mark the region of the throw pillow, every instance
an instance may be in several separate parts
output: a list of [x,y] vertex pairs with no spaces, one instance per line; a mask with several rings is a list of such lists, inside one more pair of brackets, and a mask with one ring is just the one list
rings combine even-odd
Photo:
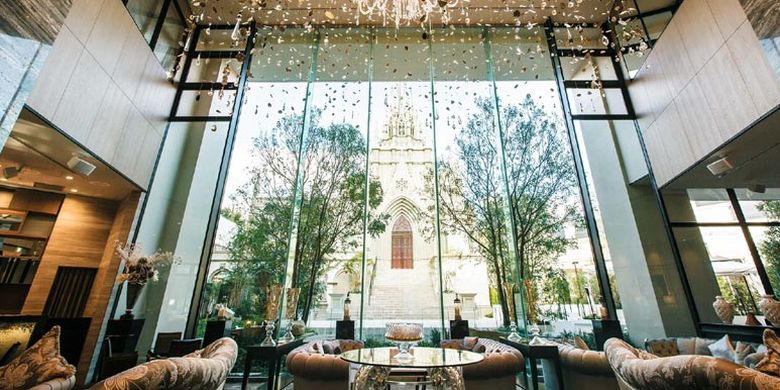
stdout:
[[479,353],[485,353],[486,351],[486,346],[483,344],[477,344],[472,348],[472,352]]
[[363,348],[364,344],[362,342],[353,340],[337,340],[341,353],[349,351]]
[[463,349],[463,344],[464,343],[459,340],[454,340],[450,339],[452,340],[445,340],[440,343],[441,347],[447,349],[454,349],[459,350]]
[[479,338],[477,337],[465,337],[463,343],[463,345],[464,349],[469,350],[473,350],[476,345],[477,345]]
[[735,358],[734,362],[741,365],[745,365],[744,361],[747,356],[755,352],[754,348],[751,344],[740,341],[737,341],[735,348]]
[[337,355],[341,354],[342,352],[340,344],[338,340],[332,340],[328,341],[323,341],[323,348],[326,354],[330,354]]
[[756,364],[755,369],[764,373],[775,376],[780,376],[780,338],[770,329],[765,329],[763,335],[764,344],[767,348],[767,351],[763,359]]
[[312,342],[307,352],[314,354],[324,354],[324,348],[322,340],[317,340],[313,342]]
[[736,353],[733,345],[728,335],[724,335],[723,337],[714,343],[710,344],[708,348],[712,356],[718,358],[734,362]]
[[574,343],[576,347],[582,350],[590,350],[590,349],[587,343],[580,337],[575,335],[574,339]]
[[69,378],[75,374],[76,368],[68,363],[60,354],[60,346],[59,342],[60,326],[54,326],[37,342],[14,359],[8,364],[0,368],[0,389],[5,390],[27,389],[48,381],[58,378]]

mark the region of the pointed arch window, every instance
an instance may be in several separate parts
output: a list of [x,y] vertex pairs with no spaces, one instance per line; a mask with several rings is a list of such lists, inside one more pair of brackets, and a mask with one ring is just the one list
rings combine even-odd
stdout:
[[396,221],[393,226],[392,235],[392,255],[391,268],[396,269],[413,269],[413,242],[411,225],[408,219],[402,215]]

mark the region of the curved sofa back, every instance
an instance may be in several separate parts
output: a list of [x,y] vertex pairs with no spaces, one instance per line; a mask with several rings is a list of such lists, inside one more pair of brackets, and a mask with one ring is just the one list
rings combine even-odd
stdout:
[[108,378],[91,387],[92,390],[111,390],[152,389],[211,390],[221,388],[234,365],[238,354],[238,347],[235,341],[226,337],[218,340],[206,347],[180,358],[159,359],[142,364]]
[[[524,359],[521,353],[517,349],[494,340],[483,338],[478,338],[475,349],[484,346],[484,360],[478,363],[462,367],[463,371],[464,379],[486,379],[507,376],[513,376],[522,371],[524,364]],[[454,347],[463,348],[463,340],[443,340],[441,344],[444,347]]]
[[[349,379],[349,363],[340,358],[337,354],[333,354],[314,352],[314,345],[321,341],[311,341],[291,351],[287,356],[287,369],[290,374],[297,377],[301,377],[313,380],[332,381],[344,381]],[[334,340],[337,341],[342,351],[362,348],[364,344],[360,341],[348,340]]]
[[703,389],[712,389],[733,390],[752,389],[759,390],[780,388],[780,379],[728,361],[709,356],[693,355],[683,355],[667,357],[658,357],[649,353],[635,349],[624,341],[612,338],[605,343],[605,350],[610,365],[622,383],[624,388],[650,390],[676,388],[692,390]]

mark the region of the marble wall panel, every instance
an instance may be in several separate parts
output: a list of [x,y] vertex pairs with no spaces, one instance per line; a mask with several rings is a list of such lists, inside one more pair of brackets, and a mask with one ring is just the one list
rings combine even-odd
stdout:
[[776,0],[739,0],[751,25],[768,57],[778,79],[780,79],[780,2]]

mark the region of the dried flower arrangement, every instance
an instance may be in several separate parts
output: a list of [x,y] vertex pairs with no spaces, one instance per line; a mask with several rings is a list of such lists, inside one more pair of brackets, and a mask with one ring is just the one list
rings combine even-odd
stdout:
[[158,269],[163,266],[169,266],[174,263],[179,264],[179,258],[171,252],[165,252],[158,249],[154,254],[146,256],[142,255],[142,246],[132,243],[125,243],[124,245],[117,241],[115,245],[115,250],[125,264],[124,271],[116,278],[116,283],[120,284],[126,281],[129,284],[145,285],[148,281],[156,281],[159,273]]

